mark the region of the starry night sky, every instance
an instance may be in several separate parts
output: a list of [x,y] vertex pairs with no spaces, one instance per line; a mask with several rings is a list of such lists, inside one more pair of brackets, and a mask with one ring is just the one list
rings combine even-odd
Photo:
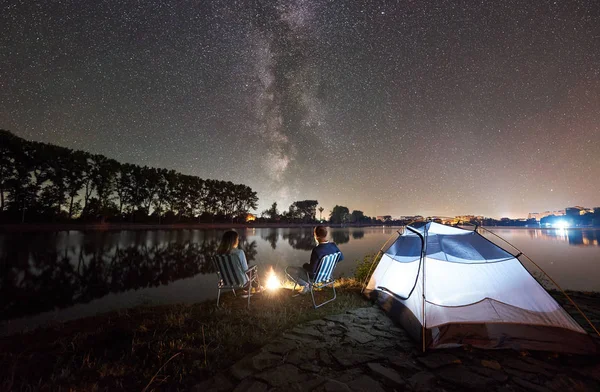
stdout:
[[598,1],[358,1],[354,0],[206,1],[41,1],[5,1],[0,12],[0,126],[28,139],[99,153],[123,162],[173,169],[198,176],[247,184],[259,193],[259,212],[276,200],[283,209],[295,200],[316,199],[329,211],[335,203],[362,210],[368,215],[450,215],[467,214],[519,217],[535,211],[554,210],[573,205],[600,206],[600,5]]

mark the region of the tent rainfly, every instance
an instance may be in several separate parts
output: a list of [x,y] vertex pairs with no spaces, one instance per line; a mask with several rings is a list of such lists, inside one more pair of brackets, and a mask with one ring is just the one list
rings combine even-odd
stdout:
[[511,348],[519,350],[525,349],[587,354],[596,353],[598,348],[589,335],[549,294],[532,276],[515,256],[488,240],[476,231],[462,229],[430,222],[418,227],[407,226],[403,234],[385,251],[366,288],[365,294],[375,298],[390,317],[401,324],[415,340],[420,341],[424,349],[452,347],[464,344],[485,348]]

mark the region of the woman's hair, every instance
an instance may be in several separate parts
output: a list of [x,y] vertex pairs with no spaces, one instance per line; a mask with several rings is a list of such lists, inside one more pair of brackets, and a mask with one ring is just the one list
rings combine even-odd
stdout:
[[231,252],[236,241],[239,237],[238,233],[236,231],[230,230],[231,231],[226,231],[223,235],[221,242],[217,250],[217,254],[227,254]]

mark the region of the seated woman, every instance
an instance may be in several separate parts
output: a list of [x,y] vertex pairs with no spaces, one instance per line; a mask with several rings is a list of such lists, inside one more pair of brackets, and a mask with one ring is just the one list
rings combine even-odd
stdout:
[[[220,244],[217,250],[216,254],[230,254],[237,255],[241,263],[242,270],[247,271],[249,267],[244,251],[238,248],[239,242],[239,236],[237,232],[232,230],[229,230],[224,233]],[[249,288],[250,280],[244,290],[245,294],[249,291],[250,287]],[[252,272],[247,272],[248,275]],[[252,277],[248,276],[249,279]],[[256,291],[260,291],[259,289]]]

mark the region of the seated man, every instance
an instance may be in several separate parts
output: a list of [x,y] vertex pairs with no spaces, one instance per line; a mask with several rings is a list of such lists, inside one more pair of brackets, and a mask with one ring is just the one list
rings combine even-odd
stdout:
[[[327,228],[323,226],[317,226],[314,230],[314,237],[318,244],[312,251],[311,256],[310,263],[306,263],[301,267],[296,267],[290,266],[286,268],[286,273],[295,280],[298,284],[303,287],[300,293],[305,295],[309,290],[309,283],[305,280],[307,271],[311,279],[313,279],[320,260],[323,256],[335,253],[340,251],[335,243],[327,241]],[[341,255],[339,261],[343,260],[343,255]]]

